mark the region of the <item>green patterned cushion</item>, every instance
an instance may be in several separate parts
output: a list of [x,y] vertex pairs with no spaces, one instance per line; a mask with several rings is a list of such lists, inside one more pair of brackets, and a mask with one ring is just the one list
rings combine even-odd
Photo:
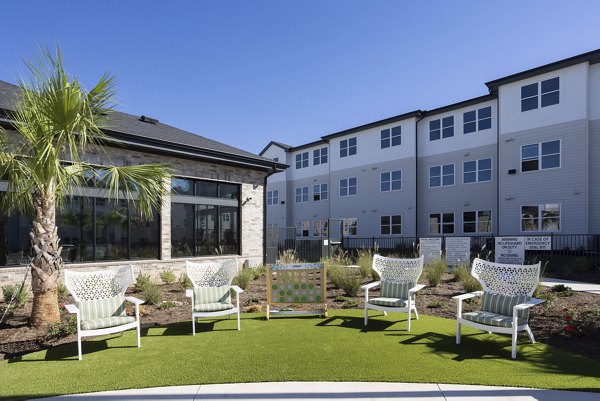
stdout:
[[129,323],[135,322],[135,318],[130,316],[115,316],[111,317],[91,320],[85,320],[81,321],[81,326],[82,330],[92,330],[123,325]]
[[217,311],[228,310],[234,308],[234,305],[230,303],[226,302],[218,302],[214,303],[210,303],[198,304],[194,307],[194,312],[213,312]]
[[394,283],[389,281],[381,280],[381,290],[380,294],[382,298],[393,298],[408,299],[409,289],[413,288],[417,284],[414,282],[398,283]]
[[[484,311],[478,311],[476,312],[469,312],[462,315],[463,319],[487,325],[490,325],[500,327],[505,327],[509,328],[512,327],[512,316],[508,316]],[[522,318],[518,318],[518,325],[523,325],[527,323],[527,319]]]
[[82,321],[108,318],[116,316],[122,317],[126,316],[125,309],[125,301],[124,296],[118,295],[113,297],[105,299],[87,300],[76,302],[76,305],[80,311],[80,318]]
[[[506,295],[487,292],[484,292],[481,310],[485,312],[490,312],[496,314],[508,316],[512,316],[513,312],[513,306],[530,301],[531,297],[525,295],[515,296]],[[529,308],[527,308],[518,312],[518,317],[527,320],[529,316]]]
[[403,299],[394,298],[378,297],[380,298],[376,298],[370,299],[368,303],[371,304],[383,306],[396,307],[406,307],[407,305],[407,300]]
[[203,304],[220,303],[230,303],[231,299],[230,292],[230,288],[229,284],[224,286],[216,287],[194,287],[194,308],[200,308]]

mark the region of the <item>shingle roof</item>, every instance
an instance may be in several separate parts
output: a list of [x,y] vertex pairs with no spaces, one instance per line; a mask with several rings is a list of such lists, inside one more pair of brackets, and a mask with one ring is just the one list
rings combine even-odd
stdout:
[[[159,122],[155,124],[141,121],[140,117],[117,111],[113,111],[109,116],[109,121],[105,124],[107,131],[124,134],[131,138],[138,138],[144,141],[150,140],[155,143],[161,143],[171,145],[178,145],[179,148],[184,147],[191,151],[199,153],[206,151],[213,155],[218,154],[225,159],[229,157],[239,163],[245,161],[267,167],[285,168],[284,166],[271,160],[226,144],[209,139]],[[18,86],[0,80],[0,109],[10,110],[14,109],[16,97],[19,90]]]

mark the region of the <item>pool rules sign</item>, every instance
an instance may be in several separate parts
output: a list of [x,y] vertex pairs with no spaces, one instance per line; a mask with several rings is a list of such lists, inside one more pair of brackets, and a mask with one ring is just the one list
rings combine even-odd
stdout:
[[495,237],[495,262],[499,263],[514,264],[523,264],[525,252],[525,237]]

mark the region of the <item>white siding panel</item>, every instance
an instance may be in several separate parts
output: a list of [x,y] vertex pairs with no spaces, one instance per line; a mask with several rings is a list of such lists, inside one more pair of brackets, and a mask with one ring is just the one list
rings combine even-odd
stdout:
[[600,120],[600,64],[595,64],[590,66],[589,71],[589,81],[588,85],[589,101],[589,120]]

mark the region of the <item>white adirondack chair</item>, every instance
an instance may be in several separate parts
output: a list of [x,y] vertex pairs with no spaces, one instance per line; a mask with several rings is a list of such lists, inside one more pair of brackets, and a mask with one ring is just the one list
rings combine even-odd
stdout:
[[[134,282],[133,269],[131,265],[98,271],[87,271],[83,272],[64,269],[65,285],[77,303],[64,306],[69,313],[76,314],[77,319],[78,351],[79,360],[82,360],[82,348],[81,341],[82,337],[105,335],[120,332],[131,329],[137,329],[137,348],[141,347],[140,332],[139,305],[144,302],[132,296],[125,296],[126,288]],[[125,311],[125,301],[135,304],[135,317],[127,315]]]
[[[519,265],[495,263],[476,258],[472,264],[471,275],[481,283],[483,290],[453,297],[457,302],[457,322],[456,343],[461,344],[461,325],[464,324],[488,332],[512,334],[512,358],[516,359],[516,349],[517,335],[519,331],[526,331],[532,343],[536,341],[528,324],[529,308],[545,301],[532,297],[539,281],[541,262],[534,265]],[[462,301],[477,296],[484,296],[481,310],[474,312],[462,313]]]
[[[368,310],[371,309],[385,312],[403,312],[408,314],[408,331],[410,331],[411,321],[411,311],[414,311],[417,320],[418,314],[415,303],[415,293],[426,286],[424,285],[416,284],[423,270],[423,256],[415,259],[403,259],[389,258],[374,254],[372,267],[380,276],[380,281],[373,282],[360,287],[365,290],[365,312],[364,325],[368,325]],[[371,299],[369,297],[369,289],[381,285],[380,297]]]
[[[239,296],[243,291],[240,287],[230,285],[237,272],[237,260],[229,260],[224,262],[201,262],[201,263],[186,261],[186,272],[193,284],[193,289],[186,290],[186,296],[191,298],[192,318],[192,323],[193,335],[195,335],[195,322],[196,318],[221,316],[234,314],[237,313],[237,320],[238,330],[240,330],[240,319]],[[233,290],[236,294],[236,304],[232,305],[230,290]]]

